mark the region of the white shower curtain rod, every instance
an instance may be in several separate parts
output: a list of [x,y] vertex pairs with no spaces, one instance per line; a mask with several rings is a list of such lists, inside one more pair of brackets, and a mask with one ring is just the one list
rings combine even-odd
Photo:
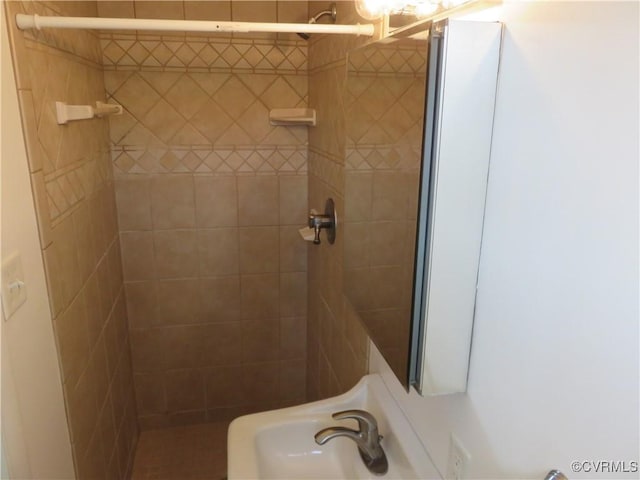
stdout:
[[244,33],[255,32],[327,34],[351,34],[369,36],[374,36],[374,24],[339,25],[282,23],[239,22],[227,21],[206,21],[184,20],[107,18],[85,17],[68,17],[16,14],[16,24],[20,30],[50,28],[78,29],[119,30],[141,30],[164,31]]

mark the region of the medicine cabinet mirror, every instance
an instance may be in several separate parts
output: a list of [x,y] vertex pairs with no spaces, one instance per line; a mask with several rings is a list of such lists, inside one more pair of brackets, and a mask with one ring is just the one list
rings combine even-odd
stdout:
[[375,344],[404,386],[413,386],[423,394],[440,394],[464,391],[466,387],[483,221],[501,31],[501,24],[447,20],[433,24],[426,22],[397,30],[391,36],[349,52],[345,98],[346,124],[344,249],[344,290]]

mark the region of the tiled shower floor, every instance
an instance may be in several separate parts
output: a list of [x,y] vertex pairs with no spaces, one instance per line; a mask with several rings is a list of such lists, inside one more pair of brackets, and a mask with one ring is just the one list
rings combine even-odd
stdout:
[[141,432],[136,452],[132,476],[132,480],[194,480],[199,479],[220,480],[226,477],[227,450],[226,446],[228,422],[223,422],[145,431]]

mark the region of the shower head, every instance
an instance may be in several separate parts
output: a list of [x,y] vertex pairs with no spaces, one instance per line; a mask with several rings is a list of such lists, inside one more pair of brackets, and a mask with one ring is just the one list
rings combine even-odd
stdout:
[[330,16],[333,23],[337,22],[336,21],[337,13],[337,8],[336,3],[332,3],[329,8],[330,9],[326,10],[320,12],[314,16],[309,19],[308,23],[312,24],[317,22],[318,19],[324,16],[328,15]]
[[[332,3],[328,9],[320,12],[310,18],[308,22],[310,24],[314,24],[322,17],[327,15],[331,17],[332,23],[336,23],[337,13],[337,8],[336,3]],[[298,33],[296,34],[305,40],[309,40],[310,35],[306,33]]]

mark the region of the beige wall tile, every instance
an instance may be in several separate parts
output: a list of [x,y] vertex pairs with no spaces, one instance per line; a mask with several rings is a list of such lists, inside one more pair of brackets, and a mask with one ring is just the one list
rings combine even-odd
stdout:
[[199,112],[192,117],[192,121],[198,131],[204,135],[211,143],[215,142],[219,139],[223,132],[233,124],[233,118],[213,100],[209,100]]
[[202,334],[201,328],[193,326],[173,326],[167,327],[140,329],[132,330],[131,334],[132,348],[132,356],[134,372],[158,372],[170,369],[193,368],[198,364]]
[[[231,76],[223,85],[216,90],[212,97],[215,102],[233,119],[239,119],[246,110],[256,99],[255,95],[235,76]],[[236,59],[230,56],[228,61],[235,63]],[[223,145],[227,142],[221,141]]]
[[153,235],[156,260],[156,266],[158,278],[175,278],[194,277],[198,275],[198,239],[195,230],[168,230],[166,231],[155,231]]
[[280,314],[284,317],[305,316],[307,309],[307,276],[306,272],[292,272],[284,273],[280,273]]
[[126,107],[127,111],[137,119],[142,119],[149,110],[160,100],[160,96],[140,74],[136,72],[127,78],[126,80],[113,94],[115,100]]
[[72,217],[70,216],[65,219],[53,229],[53,247],[56,253],[59,271],[58,271],[64,302],[67,305],[80,289],[82,283],[78,261],[75,235]]
[[[117,445],[117,435],[118,431],[116,428],[113,417],[113,412],[110,394],[107,393],[105,400],[98,422],[98,430],[102,438],[103,446],[103,452],[108,466],[111,459],[114,455]],[[117,475],[117,473],[112,472],[107,465],[107,475]]]
[[105,257],[108,263],[109,279],[112,295],[111,300],[114,304],[123,287],[122,256],[119,242],[114,241],[105,255]]
[[126,308],[126,301],[124,289],[121,289],[121,292],[118,296],[114,304],[112,314],[115,327],[115,333],[117,341],[117,350],[120,355],[130,355],[130,351],[126,348],[124,348],[126,345],[128,334],[128,316]]
[[96,403],[95,392],[90,375],[86,372],[79,380],[74,389],[65,385],[68,412],[69,416],[69,424],[75,451],[82,457],[86,454],[93,431],[98,419],[98,411]]
[[96,478],[103,474],[106,468],[104,461],[102,441],[101,437],[97,431],[95,431],[90,440],[87,446],[87,450],[84,456],[77,460],[77,473],[80,478]]
[[142,119],[145,126],[158,138],[164,142],[169,142],[179,131],[186,124],[186,120],[180,114],[170,103],[161,98],[145,115]]
[[198,231],[198,258],[200,273],[203,276],[236,275],[239,273],[239,259],[238,228],[218,228]]
[[227,21],[231,20],[231,1],[188,1],[184,1],[185,17],[188,20],[210,20]]
[[89,199],[89,209],[92,213],[91,217],[94,242],[96,253],[100,256],[106,251],[117,235],[118,231],[115,197],[112,186],[104,187],[96,191]]
[[296,359],[292,360],[281,361],[279,365],[279,393],[281,401],[296,404],[303,402],[306,397],[306,369],[305,362]]
[[152,214],[154,229],[164,229],[187,228],[195,226],[195,193],[193,180],[193,176],[171,175],[155,175],[151,181],[151,190]]
[[342,234],[344,237],[344,269],[368,267],[371,256],[371,237],[377,234],[374,230],[372,233],[371,222],[349,223],[346,222],[342,224]]
[[87,366],[87,370],[92,378],[94,384],[96,395],[96,400],[99,408],[101,408],[103,400],[106,398],[109,391],[110,383],[110,379],[105,347],[104,337],[100,337],[100,338],[92,352]]
[[65,384],[72,387],[75,386],[89,359],[90,354],[89,341],[89,335],[87,321],[86,308],[83,296],[78,296],[71,304],[67,310],[55,320],[55,330],[58,343],[58,351]]
[[238,380],[242,378],[242,367],[238,365],[230,366],[213,367],[205,370],[206,402],[207,408],[211,408],[230,407],[242,404],[245,400],[242,394],[242,389],[238,387]]
[[239,276],[231,276],[210,278],[203,278],[199,280],[200,297],[199,301],[200,305],[200,314],[198,320],[199,323],[221,323],[238,321],[240,317],[240,280]]
[[162,280],[157,283],[157,317],[160,324],[167,325],[192,324],[196,322],[199,317],[200,308],[199,297],[199,280],[195,279],[179,279],[177,280]]
[[138,280],[153,279],[156,275],[156,271],[154,251],[154,235],[150,232],[122,232],[120,236],[120,240],[122,252],[123,269],[126,280]]
[[117,177],[115,183],[115,188],[119,228],[124,231],[131,230],[148,230],[152,228],[151,209],[150,179],[145,176],[131,175]]
[[90,213],[85,202],[72,215],[75,234],[77,258],[80,278],[83,284],[91,273],[95,270],[97,256],[93,240],[91,225]]
[[248,0],[244,1],[238,1],[232,2],[232,19],[235,21],[250,22],[277,22],[277,3],[272,1],[255,1]]
[[390,221],[388,222],[371,222],[369,225],[374,233],[370,238],[370,265],[376,266],[387,265],[403,265],[405,254],[407,235],[406,222],[402,221]]
[[[103,335],[105,344],[105,348],[110,377],[113,379],[118,371],[118,366],[120,362],[120,353],[121,347],[118,340],[116,318],[112,312],[108,318],[103,331]],[[114,393],[114,401],[117,400]]]
[[267,122],[265,122],[265,118],[268,118],[269,112],[268,108],[264,106],[262,102],[258,99],[249,106],[237,120],[239,126],[246,132],[247,132],[254,143],[259,143],[263,141],[267,135],[273,131],[274,127]]
[[241,318],[248,319],[278,317],[279,311],[279,275],[275,273],[262,274],[241,275]]
[[281,0],[277,2],[277,18],[279,23],[307,23],[310,17],[308,10],[308,1],[299,1],[295,0],[283,1]]
[[201,410],[205,408],[205,390],[203,374],[200,370],[194,369],[186,370],[172,370],[165,373],[165,385],[167,401],[167,408],[169,412],[174,412],[194,410]]
[[332,258],[325,265],[326,269],[323,273],[325,282],[321,288],[322,294],[334,315],[341,318],[343,314],[342,310],[343,304],[343,271],[341,263]]
[[239,229],[240,273],[259,273],[278,272],[279,268],[279,228],[275,226],[273,227],[240,227]]
[[44,1],[50,8],[60,14],[71,16],[97,16],[97,11],[96,2],[90,1],[75,1],[71,0],[63,1],[53,0],[55,1]]
[[[198,82],[194,81],[189,75],[182,75],[164,96],[165,100],[174,108],[186,119],[190,119],[194,114],[200,110],[208,98],[207,93],[199,86]],[[196,49],[201,48],[201,44],[197,46],[193,45]],[[195,141],[191,143],[207,143],[205,142],[197,142]],[[177,55],[180,55],[181,50],[179,49]]]
[[102,332],[107,317],[103,315],[103,311],[100,304],[101,300],[97,275],[94,271],[91,275],[84,286],[82,291],[86,308],[87,316],[87,328],[90,348],[93,348]]
[[308,242],[304,241],[298,232],[299,228],[306,226],[306,223],[301,225],[280,227],[280,235],[279,239],[280,245],[280,272],[299,271],[307,271],[307,248]]
[[177,329],[161,328],[147,328],[143,329],[132,329],[130,336],[133,368],[134,373],[145,372],[157,372],[166,369],[169,362],[168,355],[175,355],[175,351],[169,351],[169,336]]
[[134,1],[120,0],[115,1],[105,0],[101,0],[97,2],[98,15],[101,17],[112,18],[135,18],[134,5]]
[[250,400],[251,404],[256,405],[266,405],[277,402],[279,393],[279,387],[278,383],[280,367],[278,362],[261,362],[259,363],[247,364],[243,366],[242,384],[245,398]]
[[138,282],[125,282],[126,301],[128,321],[131,328],[142,328],[154,326],[158,324],[158,300],[156,288],[157,283],[154,281],[142,281]]
[[388,266],[390,267],[379,267],[368,269],[368,273],[370,280],[371,289],[370,296],[370,300],[372,300],[370,307],[375,309],[380,308],[391,308],[398,307],[400,303],[400,299],[403,292],[403,271],[402,267]]
[[[307,370],[307,384],[306,401],[312,401],[320,398],[318,377],[320,361],[320,345],[312,331],[310,330],[308,335],[307,346],[306,364]],[[310,310],[310,317],[314,314],[314,311]]]
[[345,194],[349,200],[345,207],[345,220],[351,222],[365,221],[371,218],[373,195],[373,173],[348,173],[345,178]]
[[280,358],[285,359],[304,358],[307,350],[307,324],[306,317],[289,317],[280,319]]
[[404,220],[409,202],[407,187],[404,176],[396,173],[375,172],[373,179],[372,210],[372,218],[375,220]]
[[134,5],[136,18],[179,19],[184,19],[184,9],[182,1],[168,1],[146,0],[135,0]]
[[239,224],[248,226],[267,225],[277,225],[279,216],[278,187],[278,179],[274,176],[258,176],[256,177],[238,177],[238,194]]
[[111,291],[111,283],[109,277],[109,268],[107,259],[103,257],[96,270],[95,275],[97,280],[100,304],[100,316],[104,323],[112,311],[113,304],[112,303],[113,294]]
[[242,335],[241,326],[239,322],[229,323],[212,324],[199,326],[197,330],[198,338],[192,345],[197,345],[197,353],[200,366],[207,367],[225,365],[235,365],[240,364],[241,360],[242,346]]
[[164,373],[140,373],[134,375],[134,381],[136,393],[137,405],[139,414],[142,415],[157,413],[166,413],[167,405],[164,383]]
[[[305,225],[308,217],[309,211],[307,207],[307,178],[304,176],[279,176],[279,201],[280,225]],[[323,210],[324,205],[314,207]]]
[[262,318],[254,320],[242,322],[242,357],[244,362],[254,362],[272,360],[277,360],[280,356],[279,341],[280,337],[279,318]]
[[25,138],[25,145],[27,149],[27,156],[29,163],[29,172],[35,172],[43,168],[43,157],[44,153],[38,139],[37,132],[37,126],[36,109],[34,103],[32,92],[29,90],[19,90],[18,94],[22,116],[23,131]]
[[351,345],[356,355],[360,358],[368,358],[369,340],[361,320],[347,299],[345,302],[345,311],[346,333],[349,344]]
[[47,194],[43,174],[41,170],[31,175],[31,182],[36,209],[36,213],[38,224],[38,229],[41,245],[45,248],[50,245],[53,239],[51,224],[51,217],[47,198]]
[[237,191],[235,177],[202,177],[198,176],[194,178],[195,184],[195,194],[197,223],[198,227],[203,228],[230,226],[236,226],[238,222]]

